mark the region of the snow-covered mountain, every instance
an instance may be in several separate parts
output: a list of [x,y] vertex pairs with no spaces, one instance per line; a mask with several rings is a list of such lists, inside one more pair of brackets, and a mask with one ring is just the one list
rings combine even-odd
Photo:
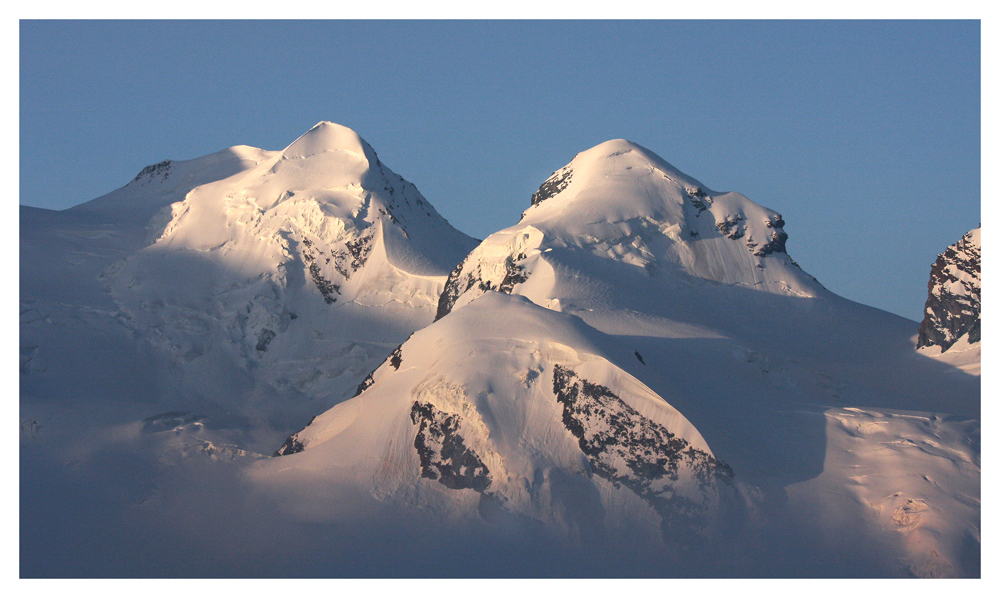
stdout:
[[[913,322],[836,297],[787,256],[782,216],[734,193],[716,193],[636,144],[617,139],[583,152],[544,183],[518,224],[488,237],[452,272],[438,306],[437,321],[402,344],[358,389],[358,396],[317,417],[279,449],[280,459],[257,466],[258,483],[286,491],[324,479],[333,503],[349,500],[352,518],[366,511],[363,501],[344,499],[346,490],[412,513],[411,519],[460,519],[465,526],[538,525],[559,537],[595,548],[629,538],[635,554],[660,554],[662,571],[717,575],[816,574],[951,576],[976,574],[979,562],[966,551],[978,542],[978,435],[978,381],[912,352]],[[762,546],[760,560],[745,555]]]
[[[360,576],[978,576],[980,547],[979,377],[914,350],[916,323],[830,293],[790,259],[782,216],[735,193],[715,192],[634,143],[615,139],[581,153],[541,185],[518,223],[475,243],[448,226],[410,184],[390,172],[354,132],[323,122],[280,153],[234,147],[214,177],[207,161],[152,167],[123,190],[65,213],[22,210],[22,488],[22,559],[41,571],[139,575]],[[66,547],[67,528],[95,548],[84,555]],[[144,206],[124,224],[122,204]],[[47,508],[46,496],[75,497]],[[91,511],[111,514],[88,526]]]
[[[602,539],[627,524],[632,539],[666,537],[670,546],[692,534],[719,533],[719,499],[735,500],[729,466],[717,460],[703,438],[680,413],[611,360],[625,361],[624,348],[575,317],[538,307],[522,297],[489,293],[462,311],[414,334],[363,383],[359,397],[337,406],[288,439],[278,454],[304,453],[293,460],[278,459],[259,476],[288,489],[335,471],[337,486],[362,485],[378,499],[415,511],[429,507],[475,523],[503,521],[502,516],[557,528],[568,534]],[[361,508],[344,511],[356,518]]]
[[[488,290],[523,293],[542,306],[573,310],[572,306],[551,305],[550,301],[573,302],[570,286],[577,286],[582,301],[613,305],[617,291],[605,290],[606,298],[596,299],[594,286],[601,281],[569,282],[581,274],[587,275],[624,265],[616,270],[642,272],[649,277],[682,278],[696,284],[703,281],[804,297],[814,297],[822,287],[794,263],[785,252],[786,235],[781,215],[758,205],[735,193],[717,193],[682,173],[645,148],[624,140],[610,140],[577,155],[571,163],[555,172],[531,198],[531,205],[518,224],[490,236],[451,274],[437,313],[439,318]],[[550,297],[553,288],[559,290],[559,297]]]
[[84,383],[72,393],[103,399],[161,403],[166,411],[229,412],[235,419],[258,418],[274,426],[278,439],[313,413],[349,396],[360,380],[409,334],[431,322],[446,275],[475,242],[449,225],[410,183],[389,170],[365,141],[349,128],[323,121],[280,152],[240,146],[185,162],[167,161],[145,168],[128,186],[61,213],[22,207],[22,392],[33,397],[59,396],[73,381]]
[[931,355],[965,369],[978,368],[981,342],[981,228],[977,227],[969,232],[939,255],[931,269],[924,319],[920,325],[916,347],[926,354]]

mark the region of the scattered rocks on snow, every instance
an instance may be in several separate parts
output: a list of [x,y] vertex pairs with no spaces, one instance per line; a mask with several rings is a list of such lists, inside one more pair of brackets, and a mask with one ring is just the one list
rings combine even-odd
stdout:
[[364,266],[372,247],[374,234],[372,227],[369,227],[369,229],[355,240],[346,242],[347,249],[352,259],[350,266],[350,272],[344,276],[349,277],[351,273],[355,272]]
[[744,219],[743,215],[738,214],[734,216],[728,215],[723,219],[716,223],[716,227],[722,235],[730,239],[738,239],[745,235],[742,223]]
[[761,257],[775,253],[786,253],[786,242],[789,236],[783,230],[775,229],[770,234],[767,241],[761,244],[752,243],[748,241],[747,246],[755,256]]
[[[301,255],[309,273],[314,283],[327,304],[333,304],[336,300],[335,294],[340,295],[340,286],[332,282],[323,276],[320,266],[317,263],[317,259],[316,255],[312,253],[313,245],[311,241],[303,238],[302,245],[306,248],[302,250]],[[317,250],[320,255],[324,254],[321,250]]]

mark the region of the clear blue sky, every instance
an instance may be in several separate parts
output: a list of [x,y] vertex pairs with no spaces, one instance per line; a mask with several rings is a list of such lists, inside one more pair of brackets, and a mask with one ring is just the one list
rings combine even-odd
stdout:
[[204,21],[22,21],[20,27],[20,203],[62,210],[127,184],[144,166],[167,159],[191,159],[238,143],[279,150],[322,119],[353,127],[393,170],[412,181],[454,226],[479,238],[515,223],[540,183],[579,152],[610,138],[626,138],[643,145],[714,190],[738,192],[785,215],[791,257],[832,290],[851,299],[920,320],[931,262],[944,248],[980,222],[980,25],[978,21],[384,21]]

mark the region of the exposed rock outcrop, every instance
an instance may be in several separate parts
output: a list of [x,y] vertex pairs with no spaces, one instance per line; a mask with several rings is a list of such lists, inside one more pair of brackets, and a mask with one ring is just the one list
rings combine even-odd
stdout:
[[948,351],[960,338],[967,337],[968,343],[978,343],[981,339],[980,325],[981,302],[981,253],[980,228],[975,228],[939,255],[932,267],[928,287],[928,296],[924,311],[925,315],[919,329],[917,348],[940,346],[942,351]]

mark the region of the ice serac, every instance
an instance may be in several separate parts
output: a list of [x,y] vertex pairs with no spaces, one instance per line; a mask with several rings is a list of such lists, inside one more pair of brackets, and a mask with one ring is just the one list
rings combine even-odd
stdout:
[[962,350],[981,342],[981,227],[970,231],[940,254],[931,268],[927,299],[924,311],[924,318],[920,325],[916,348],[939,347],[941,352],[947,352],[962,340]]
[[602,269],[616,262],[649,276],[679,277],[691,283],[707,282],[744,287],[758,291],[808,297],[815,296],[822,287],[796,265],[786,253],[786,237],[782,215],[761,206],[736,193],[718,193],[679,171],[651,151],[622,139],[605,142],[577,155],[568,165],[556,171],[531,198],[531,205],[518,224],[490,236],[451,273],[437,310],[439,318],[487,290],[522,293],[540,305],[549,306],[554,299],[548,291],[562,279],[575,278],[582,269],[586,277],[593,269],[578,267],[585,260]]
[[[163,410],[254,414],[283,436],[317,412],[349,396],[364,376],[413,331],[431,322],[448,272],[475,245],[472,239],[453,228],[410,183],[384,165],[369,144],[350,128],[322,121],[284,149],[277,152],[239,146],[192,161],[165,161],[146,168],[128,185],[102,198],[62,212],[23,210],[22,275],[27,277],[21,308],[31,322],[22,327],[23,344],[30,347],[26,370],[53,360],[61,340],[44,324],[54,311],[70,309],[64,297],[86,298],[87,322],[97,317],[122,334],[130,353],[151,361],[141,369],[157,381],[144,388],[146,401],[171,403]],[[89,388],[96,395],[116,396],[115,384]],[[102,369],[81,356],[78,371]],[[29,387],[43,382],[46,374],[37,373],[26,381]]]

